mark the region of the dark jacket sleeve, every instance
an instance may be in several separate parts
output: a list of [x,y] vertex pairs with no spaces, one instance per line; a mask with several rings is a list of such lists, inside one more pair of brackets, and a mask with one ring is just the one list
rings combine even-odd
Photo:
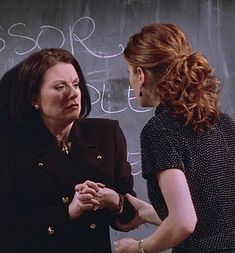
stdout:
[[[122,195],[125,196],[126,192],[136,197],[136,193],[133,189],[133,176],[131,172],[131,167],[128,161],[127,160],[127,145],[125,137],[119,125],[118,121],[116,121],[115,133],[116,137],[116,158],[115,179],[115,190]],[[133,218],[135,214],[135,210],[124,196],[123,209],[123,211],[115,217],[115,214],[114,216],[115,220],[117,218],[123,222],[124,223],[125,223],[129,221]],[[118,229],[115,226],[113,222],[112,226],[114,229]]]

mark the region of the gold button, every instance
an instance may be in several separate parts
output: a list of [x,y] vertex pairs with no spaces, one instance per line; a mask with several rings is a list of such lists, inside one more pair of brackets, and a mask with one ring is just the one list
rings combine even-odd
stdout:
[[97,157],[98,160],[101,160],[102,158],[101,154],[100,156],[99,154]]
[[92,223],[90,226],[91,229],[96,229],[96,224]]
[[67,197],[62,197],[62,202],[66,204],[67,203],[69,202],[69,198]]
[[55,230],[51,227],[48,227],[48,234],[50,235],[54,234]]
[[38,166],[42,167],[44,165],[41,161],[40,163],[39,161]]

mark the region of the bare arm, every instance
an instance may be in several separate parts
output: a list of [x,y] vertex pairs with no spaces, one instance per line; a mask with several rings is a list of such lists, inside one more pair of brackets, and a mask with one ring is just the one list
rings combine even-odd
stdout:
[[[162,171],[158,174],[157,179],[168,208],[169,214],[167,218],[163,220],[160,226],[148,237],[144,238],[143,247],[148,253],[153,253],[160,252],[167,249],[171,248],[177,245],[187,238],[194,230],[196,225],[197,219],[194,207],[192,201],[191,196],[185,176],[183,172],[177,169],[170,169]],[[135,240],[130,238],[126,238],[114,243],[116,252],[121,253],[129,252],[136,253],[138,252],[138,242]]]
[[169,169],[171,170],[166,170],[160,173],[157,178],[160,187],[168,208],[169,213],[168,217],[164,220],[160,226],[152,235],[145,239],[145,247],[148,252],[159,252],[173,247],[177,245],[187,238],[194,230],[196,225],[197,219],[194,207],[192,201],[191,196],[186,179],[184,174],[181,170],[175,169]]

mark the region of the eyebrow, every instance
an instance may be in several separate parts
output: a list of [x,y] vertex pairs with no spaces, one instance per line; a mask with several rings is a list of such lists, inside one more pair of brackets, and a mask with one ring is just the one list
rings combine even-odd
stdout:
[[76,78],[71,82],[81,81],[80,80],[80,78],[78,77]]
[[[68,83],[66,82],[68,81],[59,79],[54,81],[50,84],[55,84],[59,82],[64,83]],[[81,81],[80,80],[80,78],[79,77],[75,78],[73,81],[72,79],[72,83],[77,82]]]

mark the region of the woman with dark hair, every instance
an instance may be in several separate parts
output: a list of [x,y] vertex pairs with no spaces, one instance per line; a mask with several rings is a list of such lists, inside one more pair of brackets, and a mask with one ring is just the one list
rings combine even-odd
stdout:
[[130,238],[125,238],[115,243],[115,250],[119,253],[133,253],[142,252],[155,253],[171,248],[173,253],[235,252],[235,214],[234,210],[235,196],[235,123],[229,116],[221,111],[219,105],[219,80],[213,75],[213,71],[204,55],[199,52],[192,52],[191,48],[182,29],[174,24],[154,24],[143,27],[140,32],[131,36],[124,52],[124,56],[128,64],[130,83],[141,106],[156,107],[155,114],[144,127],[141,133],[142,173],[147,182],[148,195],[151,205],[128,194],[128,198],[137,210],[137,216],[129,223],[124,225],[123,228],[132,227],[147,222],[159,225],[155,232],[143,239],[138,241]]
[[1,233],[0,242],[0,251],[6,253],[52,253],[101,253],[111,253],[109,226],[118,229],[116,221],[127,219],[133,211],[128,205],[128,201],[122,196],[128,193],[133,194],[133,179],[130,166],[127,159],[125,138],[116,120],[85,118],[89,115],[91,108],[91,103],[89,94],[83,74],[78,62],[67,50],[53,48],[42,50],[31,55],[5,74],[0,83],[2,89],[1,97],[0,114],[5,120],[5,126],[9,125],[10,129],[0,133],[0,229]]

